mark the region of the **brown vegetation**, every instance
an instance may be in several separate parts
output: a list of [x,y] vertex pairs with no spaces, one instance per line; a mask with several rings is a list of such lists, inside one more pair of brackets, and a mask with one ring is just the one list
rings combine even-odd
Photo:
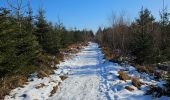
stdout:
[[64,76],[58,76],[60,77],[62,81],[68,78],[69,77],[62,75]]
[[[54,62],[53,65],[60,63],[58,62],[64,59],[63,57],[64,57],[62,53],[59,53],[55,55],[57,56],[46,54],[48,53],[40,53],[38,57],[40,65],[40,67],[34,66],[27,67],[23,67],[22,72],[18,72],[22,74],[17,74],[13,76],[11,75],[7,76],[4,78],[0,80],[0,91],[3,91],[1,92],[0,93],[0,99],[3,99],[5,95],[8,95],[11,90],[17,87],[23,87],[24,83],[25,85],[27,81],[27,79],[31,73],[35,72],[39,73],[37,75],[39,78],[48,77],[49,75],[54,73],[55,65],[54,67],[50,66],[52,65],[52,62]],[[70,50],[74,51],[75,49],[73,48],[80,48],[78,49],[76,50],[80,50],[81,47],[87,45],[87,43],[82,43],[80,44],[75,44],[72,46],[67,47],[65,50]],[[46,85],[43,84],[40,84],[36,86],[37,89],[42,87]],[[56,91],[58,87],[57,86],[53,88],[52,93],[52,95]],[[61,80],[64,80],[68,77],[66,76],[60,76]],[[71,49],[72,48],[74,49]]]
[[141,82],[140,81],[138,78],[132,78],[132,85],[133,85],[139,89],[140,89],[141,86],[145,84]]
[[143,72],[149,74],[154,73],[154,67],[148,66],[144,66],[136,65],[135,68],[136,68],[138,72]]
[[161,72],[162,71],[159,72],[154,69],[156,69],[155,66],[151,65],[146,66],[134,65],[138,72],[146,73],[150,75],[154,75],[157,79],[158,77],[158,79],[162,77]]
[[46,85],[42,83],[41,83],[36,86],[34,87],[37,89],[42,88]]
[[51,92],[50,97],[54,95],[52,94],[55,94],[58,88],[58,85],[54,86],[52,92],[51,90],[50,94]]
[[0,95],[0,100],[4,98],[4,96],[9,94],[9,91],[17,87],[22,87],[25,83],[26,85],[27,79],[25,76],[17,75],[15,76],[7,77],[3,79],[0,83],[0,92],[1,90]]
[[131,77],[127,75],[124,71],[119,71],[118,74],[119,74],[118,78],[120,78],[122,80],[126,81],[127,80],[131,80]]
[[162,95],[166,95],[166,91],[160,87],[152,85],[149,86],[149,90],[146,90],[148,91],[144,94],[149,95],[153,95],[155,97],[161,97]]
[[[120,78],[122,80],[126,81],[127,80],[131,80],[132,81],[132,85],[133,85],[139,89],[140,89],[141,86],[145,84],[139,81],[141,80],[137,79],[139,78],[131,77],[123,71],[119,71],[118,74],[119,74],[118,78]],[[126,88],[128,88],[127,86]]]
[[125,90],[126,89],[130,91],[135,91],[133,90],[135,89],[130,86],[125,86]]

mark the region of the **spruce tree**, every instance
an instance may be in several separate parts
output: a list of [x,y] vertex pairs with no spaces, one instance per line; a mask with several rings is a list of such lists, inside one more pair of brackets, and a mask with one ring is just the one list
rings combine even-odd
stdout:
[[48,23],[45,18],[44,14],[44,10],[43,9],[39,9],[39,10],[36,23],[35,24],[36,28],[35,26],[35,34],[40,45],[42,50],[48,53],[54,54],[57,53],[60,46],[60,37],[58,31],[52,24],[53,23]]
[[38,45],[35,39],[35,37],[32,33],[31,28],[29,28],[29,26],[32,27],[32,21],[29,20],[29,25],[28,22],[27,17],[20,16],[20,17],[22,20],[23,21],[19,20],[22,22],[22,27],[18,24],[18,20],[13,16],[15,15],[11,15],[10,12],[5,9],[1,9],[0,12],[0,23],[1,21],[0,30],[0,69],[3,73],[8,74],[16,73],[26,68],[35,64],[36,60],[36,56],[38,51],[37,47]]
[[160,23],[161,31],[161,36],[160,34],[161,38],[161,44],[160,48],[159,48],[161,53],[160,53],[162,61],[169,60],[170,60],[170,22],[169,18],[170,16],[170,12],[169,14],[167,8],[164,8],[160,15],[161,19]]
[[44,10],[42,9],[43,8],[39,9],[37,17],[37,21],[35,23],[35,30],[34,34],[36,35],[37,40],[39,43],[41,47],[41,50],[46,50],[47,49],[47,45],[45,44],[47,40],[46,37],[47,39],[47,33],[49,33],[49,26],[46,20],[45,21]]
[[11,13],[6,9],[4,8],[0,8],[0,23],[1,21],[0,28],[0,71],[1,75],[0,76],[2,76],[12,71],[15,66],[16,66],[15,61],[17,57],[15,54],[16,54],[16,51],[17,53],[15,46],[16,44],[14,32],[13,26],[14,28],[13,22],[13,18],[11,18],[9,14]]
[[149,10],[147,9],[143,10],[143,7],[142,10],[140,12],[139,19],[137,19],[135,23],[134,22],[132,26],[133,32],[133,36],[131,41],[131,45],[130,46],[132,54],[136,57],[136,62],[140,64],[147,63],[151,63],[153,59],[152,60],[153,54],[153,46],[152,35],[151,35],[153,31],[152,29],[152,25],[154,21],[154,19]]

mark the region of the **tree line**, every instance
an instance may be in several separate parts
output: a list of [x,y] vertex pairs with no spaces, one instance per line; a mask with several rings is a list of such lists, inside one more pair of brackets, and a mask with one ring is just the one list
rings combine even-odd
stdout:
[[168,8],[162,9],[164,10],[160,12],[160,20],[156,21],[154,17],[148,9],[143,9],[143,7],[139,13],[139,17],[134,21],[130,23],[123,15],[119,16],[113,15],[112,18],[112,26],[107,28],[99,28],[96,34],[96,40],[101,46],[110,48],[112,50],[118,50],[124,55],[130,55],[134,57],[134,62],[142,65],[149,64],[159,63],[170,60],[170,19],[169,21],[170,14],[167,9]]
[[38,11],[38,14],[34,16],[30,5],[30,2],[28,2],[26,7],[22,8],[22,0],[16,0],[17,7],[16,5],[16,7],[11,3],[7,0],[7,2],[9,6],[8,8],[2,7],[0,7],[0,60],[0,77],[2,77],[6,75],[11,75],[17,73],[23,69],[28,68],[30,67],[28,66],[39,66],[38,58],[37,56],[41,53],[47,53],[51,55],[54,55],[58,53],[61,48],[64,48],[71,44],[88,41],[93,39],[93,33],[92,31],[84,30],[71,29],[69,30],[65,28],[63,24],[58,22],[57,24],[53,25],[52,22],[47,21],[45,17],[45,12],[41,7]]

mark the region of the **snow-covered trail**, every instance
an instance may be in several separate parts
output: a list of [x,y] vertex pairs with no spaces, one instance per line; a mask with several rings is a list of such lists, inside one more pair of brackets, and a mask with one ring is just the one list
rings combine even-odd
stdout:
[[[122,81],[117,78],[119,69],[120,70],[124,68],[118,65],[104,60],[104,56],[100,49],[96,43],[89,43],[89,45],[83,49],[82,48],[81,52],[73,56],[71,59],[67,60],[59,65],[62,70],[67,71],[68,71],[68,76],[69,78],[64,81],[60,87],[61,87],[59,91],[50,99],[55,100],[99,100],[97,99],[104,100],[112,100],[123,99],[123,98],[127,99],[130,95],[126,94],[126,96],[121,96],[121,92],[119,93],[117,92],[123,89],[126,84],[120,84]],[[127,89],[126,91],[122,93],[126,93]]]
[[[141,81],[150,84],[160,84],[160,82],[156,81],[151,77],[145,74],[146,73],[142,74],[138,72],[137,72],[135,68],[131,66],[126,67],[122,65],[122,66],[119,65],[115,63],[110,62],[104,59],[104,55],[101,51],[98,45],[98,44],[90,42],[88,46],[84,47],[79,53],[75,54],[73,54],[71,58],[67,59],[59,64],[59,69],[55,70],[55,74],[48,77],[42,79],[34,78],[34,80],[29,82],[24,88],[17,88],[11,91],[10,95],[5,98],[7,100],[128,100],[153,100],[152,96],[148,95],[144,95],[146,91],[147,87],[147,85],[143,85],[140,90],[133,86],[131,81],[124,81],[119,79],[118,76],[118,71],[123,70],[123,71],[127,71],[129,75],[137,77],[139,77]],[[51,92],[55,86],[59,84],[60,82],[59,88],[58,88],[56,93],[51,96],[50,97]],[[69,77],[65,80],[63,81],[58,77],[61,75],[66,75]],[[126,86],[130,86],[133,87],[134,91],[129,91],[125,89]],[[162,97],[158,99],[155,100],[166,100],[170,99],[170,98],[166,97]],[[36,88],[37,86],[43,84],[44,84],[44,86],[40,88]]]
[[66,68],[69,72],[68,73],[68,79],[67,79],[61,84],[60,89],[51,99],[54,100],[98,100],[98,98],[100,94],[99,89],[100,79],[99,75],[98,75],[101,70],[100,65],[104,62],[103,57],[103,55],[98,47],[98,45],[94,43],[90,43],[88,46],[81,50],[81,52],[75,55],[70,59],[60,64],[60,68],[64,68],[61,70],[66,70]]
[[[99,44],[93,43],[89,43],[89,45],[81,50],[81,52],[75,55],[73,55],[71,59],[68,59],[64,62],[60,63],[60,67],[62,71],[58,71],[61,72],[63,71],[68,72],[68,79],[67,79],[61,84],[60,88],[53,97],[49,98],[52,100],[128,100],[153,100],[152,96],[148,95],[144,95],[146,91],[146,86],[143,86],[140,90],[133,86],[131,81],[126,82],[118,78],[118,71],[122,70],[126,70],[130,72],[133,75],[144,76],[142,74],[138,73],[134,67],[130,66],[126,68],[115,63],[110,62],[104,59],[104,55],[98,45]],[[125,89],[125,86],[132,86],[134,89],[134,91],[129,91]],[[151,82],[151,79],[145,80],[146,76],[147,77],[149,76],[144,75],[145,76],[142,80],[146,82]],[[159,99],[167,100],[169,98],[163,97]]]

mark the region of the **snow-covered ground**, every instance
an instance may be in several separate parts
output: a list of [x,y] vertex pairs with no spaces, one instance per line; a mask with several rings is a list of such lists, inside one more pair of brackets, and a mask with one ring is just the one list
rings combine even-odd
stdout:
[[[138,73],[135,68],[131,66],[125,67],[119,65],[115,63],[110,62],[103,59],[104,56],[96,43],[89,43],[89,45],[83,48],[80,53],[72,55],[71,59],[67,59],[59,64],[59,69],[55,70],[55,74],[45,78],[41,79],[35,78],[22,88],[17,88],[11,91],[10,95],[5,97],[6,100],[14,100],[12,99],[21,100],[47,100],[45,99],[52,100],[151,100],[153,99],[151,95],[144,95],[146,91],[147,87],[146,85],[143,85],[140,90],[133,86],[131,81],[123,81],[118,78],[118,71],[122,70],[127,71],[128,75],[134,76],[140,78],[141,81],[148,84],[160,85],[164,82],[159,81],[155,81],[153,77],[145,74]],[[52,91],[55,86],[59,84],[60,82],[61,84],[57,91],[54,95],[50,96]],[[59,75],[68,75],[68,77],[64,82],[60,79]],[[129,91],[125,89],[125,86],[132,86],[134,89],[134,91]],[[155,99],[157,100],[170,100],[170,98],[168,97],[162,97],[160,98]],[[36,88],[37,86],[42,84],[45,84],[40,88]]]

